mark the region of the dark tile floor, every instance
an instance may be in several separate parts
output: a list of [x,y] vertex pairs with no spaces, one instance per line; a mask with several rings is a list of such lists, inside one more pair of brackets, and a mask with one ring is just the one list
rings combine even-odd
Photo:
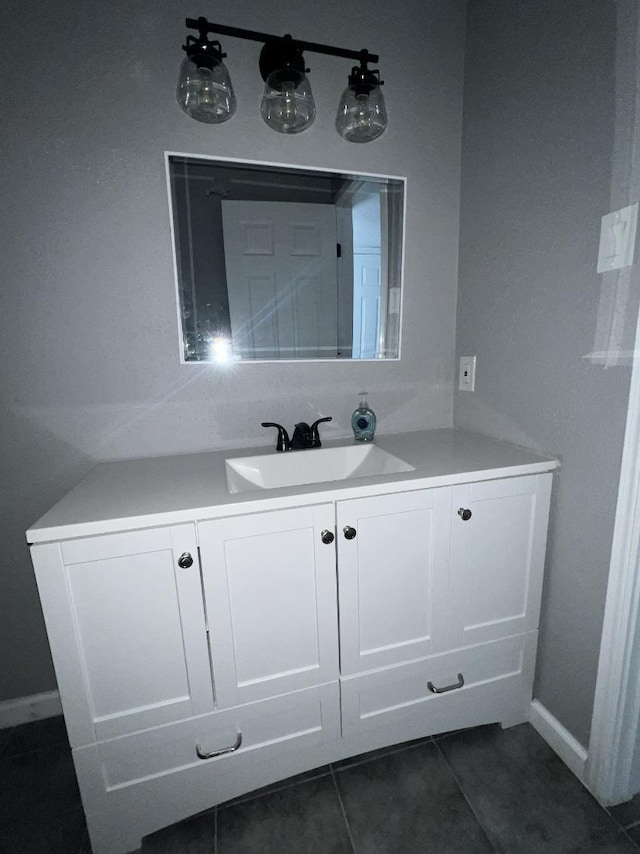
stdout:
[[62,717],[57,717],[0,731],[0,854],[80,854],[86,835],[86,827],[70,751]]
[[[578,854],[609,854],[640,851],[640,796],[608,811],[602,809],[528,724],[503,731],[497,726],[480,727],[381,750],[331,765],[263,789],[144,838],[141,854],[354,854],[474,854],[484,852]],[[0,731],[0,854],[91,854],[64,726],[60,717]]]

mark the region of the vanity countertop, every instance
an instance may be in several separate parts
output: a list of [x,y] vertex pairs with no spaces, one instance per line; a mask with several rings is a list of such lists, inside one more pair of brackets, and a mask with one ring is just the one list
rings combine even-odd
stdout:
[[[234,449],[185,455],[106,462],[98,464],[83,480],[27,531],[27,542],[36,543],[235,515],[367,496],[552,471],[560,465],[556,459],[472,433],[453,429],[434,430],[376,436],[376,444],[415,467],[414,471],[281,488],[228,494],[224,464],[227,458],[277,452],[272,447]],[[351,445],[353,440],[325,441],[324,447]],[[312,449],[287,453],[303,454],[314,453]]]

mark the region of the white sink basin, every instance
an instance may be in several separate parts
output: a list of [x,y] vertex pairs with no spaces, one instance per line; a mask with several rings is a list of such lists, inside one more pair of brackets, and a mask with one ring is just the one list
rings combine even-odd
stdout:
[[373,444],[341,447],[300,450],[226,459],[226,473],[228,492],[235,493],[254,490],[294,486],[362,477],[412,471],[416,468]]

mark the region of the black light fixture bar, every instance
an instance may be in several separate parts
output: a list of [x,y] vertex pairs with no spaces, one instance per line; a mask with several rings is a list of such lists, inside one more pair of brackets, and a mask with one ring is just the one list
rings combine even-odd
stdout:
[[[186,28],[199,30],[201,36],[212,33],[265,43],[282,41],[284,37],[245,29],[212,23],[203,17],[196,19],[186,18]],[[355,51],[318,43],[292,39],[291,43],[301,50],[351,59],[366,63],[379,63],[379,56],[368,52],[367,50]]]

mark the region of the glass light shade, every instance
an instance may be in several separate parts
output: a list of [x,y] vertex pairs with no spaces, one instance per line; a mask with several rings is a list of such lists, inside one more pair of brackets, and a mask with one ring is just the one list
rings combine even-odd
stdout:
[[352,142],[369,142],[379,137],[384,131],[387,126],[387,116],[383,97],[379,85],[367,93],[358,93],[350,87],[346,88],[342,95],[338,109],[335,124],[337,132],[346,140]]
[[181,66],[177,90],[177,101],[185,113],[197,121],[213,124],[221,123],[232,117],[236,110],[237,103],[227,68],[222,61],[208,59],[211,68],[198,64],[189,57],[185,57]]
[[282,71],[274,71],[267,78],[261,105],[261,115],[266,124],[279,133],[293,134],[304,131],[313,123],[316,113],[315,103],[307,76],[303,73],[295,76],[295,80],[283,78]]

